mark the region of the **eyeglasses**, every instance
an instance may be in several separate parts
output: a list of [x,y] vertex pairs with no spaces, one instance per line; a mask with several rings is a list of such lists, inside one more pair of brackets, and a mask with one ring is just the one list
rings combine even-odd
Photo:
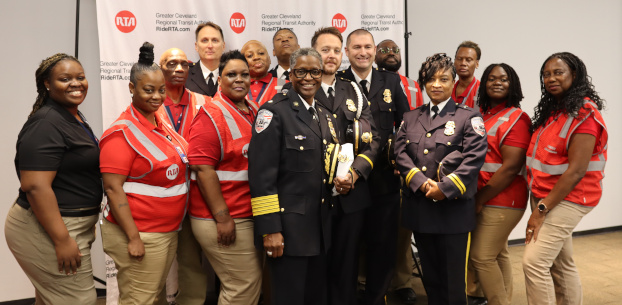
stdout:
[[302,79],[306,77],[308,73],[309,74],[310,74],[312,78],[317,79],[321,78],[322,74],[322,70],[318,69],[309,70],[303,69],[293,69],[294,75],[298,78]]
[[182,69],[188,69],[189,67],[189,63],[186,61],[179,61],[181,62],[175,61],[170,61],[166,63],[166,67],[169,69],[173,69],[177,68],[178,65],[181,65]]
[[385,47],[387,48],[381,48],[379,49],[382,54],[387,54],[392,51],[393,51],[394,54],[399,54],[400,52],[399,46],[398,48],[397,46],[393,48]]

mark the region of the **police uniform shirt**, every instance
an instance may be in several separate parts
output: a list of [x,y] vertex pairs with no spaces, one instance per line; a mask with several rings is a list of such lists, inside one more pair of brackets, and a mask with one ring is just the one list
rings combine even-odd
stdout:
[[[323,90],[327,97],[329,97],[330,96],[329,91],[330,88],[332,88],[333,94],[333,98],[335,95],[335,93],[336,77],[330,85],[323,82],[322,81],[321,86]],[[332,108],[332,105],[331,106]]]
[[[365,79],[367,81],[365,90],[366,90],[368,93],[371,87],[372,75],[373,74],[372,71],[370,71]],[[356,83],[361,84],[362,78],[359,77],[357,73],[353,73]]]
[[438,107],[437,114],[440,114],[445,106],[446,106],[449,100],[449,99],[446,100],[435,105],[433,103],[429,103],[429,108],[430,112],[429,115],[431,119],[434,115],[434,111],[432,109],[433,106],[437,106]]
[[215,70],[210,70],[204,65],[202,61],[199,61],[200,66],[203,76],[207,84],[209,81],[208,76],[209,78],[210,73],[212,73],[212,79],[214,83],[214,84],[218,85],[218,82],[217,82],[219,74],[219,70],[218,66]]

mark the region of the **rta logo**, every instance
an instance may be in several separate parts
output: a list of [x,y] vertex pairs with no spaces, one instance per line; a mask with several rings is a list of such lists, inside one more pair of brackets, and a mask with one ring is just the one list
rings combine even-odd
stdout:
[[238,12],[235,12],[230,18],[230,26],[233,31],[238,34],[242,33],[244,30],[246,25],[246,21],[244,15]]
[[336,28],[342,33],[346,30],[347,26],[347,21],[345,17],[341,14],[339,13],[335,15],[334,16],[332,20],[332,26]]
[[115,24],[116,26],[121,32],[126,33],[132,32],[135,29],[136,25],[136,18],[133,13],[129,11],[123,10],[125,11],[120,11],[115,17]]

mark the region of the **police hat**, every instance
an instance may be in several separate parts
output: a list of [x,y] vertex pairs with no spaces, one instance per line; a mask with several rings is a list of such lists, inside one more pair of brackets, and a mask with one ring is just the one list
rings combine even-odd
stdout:
[[354,155],[356,156],[359,152],[364,150],[373,140],[370,123],[364,119],[359,120],[355,119],[352,124],[348,125],[346,131],[345,138],[347,143],[352,143],[354,147]]

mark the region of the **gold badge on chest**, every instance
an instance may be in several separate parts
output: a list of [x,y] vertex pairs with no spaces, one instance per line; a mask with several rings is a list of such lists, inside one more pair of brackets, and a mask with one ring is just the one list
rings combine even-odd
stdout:
[[383,99],[386,103],[390,103],[392,102],[391,93],[390,89],[385,89],[383,93],[384,98]]
[[454,121],[448,121],[445,125],[445,129],[444,134],[448,136],[453,135],[455,132],[455,128],[456,126]]
[[358,111],[357,110],[357,109],[352,99],[347,99],[346,102],[347,107],[349,111],[354,112]]

